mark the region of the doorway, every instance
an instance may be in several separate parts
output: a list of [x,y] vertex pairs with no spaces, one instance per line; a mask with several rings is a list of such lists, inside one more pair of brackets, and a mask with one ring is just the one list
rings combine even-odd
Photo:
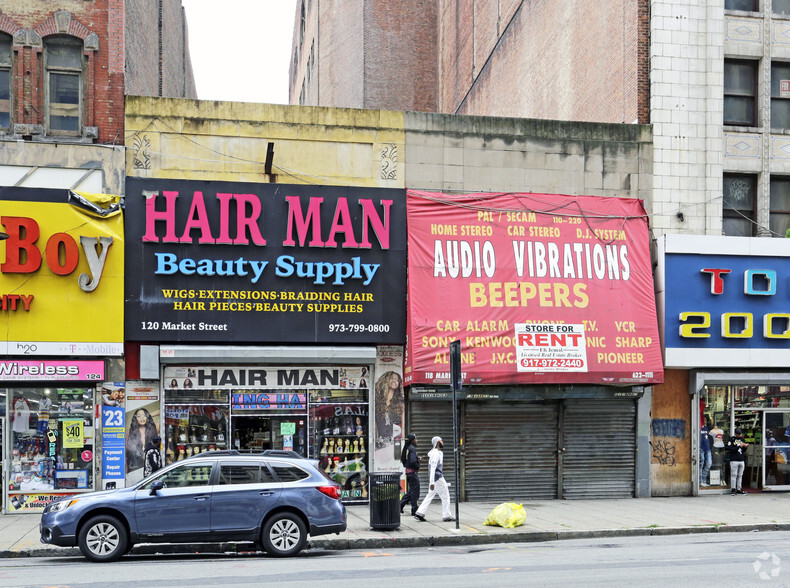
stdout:
[[790,440],[790,413],[784,412],[771,412],[767,411],[763,413],[762,426],[762,484],[763,488],[774,490],[790,490]]
[[233,448],[244,453],[256,453],[271,449],[295,451],[301,455],[306,457],[306,417],[302,415],[233,415],[231,419],[232,437]]

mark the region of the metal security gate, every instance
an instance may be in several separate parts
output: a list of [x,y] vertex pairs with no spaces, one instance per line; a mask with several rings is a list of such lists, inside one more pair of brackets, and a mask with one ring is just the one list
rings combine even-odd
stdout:
[[636,433],[636,401],[629,399],[618,400],[600,399],[569,399],[564,401],[560,424],[562,431],[562,497],[569,499],[596,498],[634,498],[635,489]]
[[[444,454],[443,474],[450,487],[451,499],[454,495],[454,471],[452,402],[410,402],[409,421],[409,428],[405,433],[414,433],[418,440],[418,454],[421,458],[421,466],[419,474],[421,491],[420,500],[424,498],[429,488],[428,480],[429,468],[427,454],[432,448],[431,443],[432,436],[441,436],[445,446],[443,450]],[[459,412],[461,411],[462,403],[458,402]],[[459,413],[459,429],[461,425],[461,417]]]
[[531,401],[527,402],[507,402],[465,403],[465,498],[470,501],[518,501],[526,499],[552,499],[557,497],[558,402]]

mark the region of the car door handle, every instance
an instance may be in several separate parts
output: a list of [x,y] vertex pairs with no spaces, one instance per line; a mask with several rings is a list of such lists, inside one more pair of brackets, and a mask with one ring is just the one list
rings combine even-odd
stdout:
[[259,491],[259,495],[264,496],[270,496],[274,495],[274,492],[270,490],[261,490],[263,491]]
[[193,497],[194,500],[199,501],[203,501],[208,499],[210,497],[207,495],[201,495]]

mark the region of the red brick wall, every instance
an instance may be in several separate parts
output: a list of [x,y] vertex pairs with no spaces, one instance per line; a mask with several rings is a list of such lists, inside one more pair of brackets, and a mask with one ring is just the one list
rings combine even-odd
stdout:
[[[124,76],[122,51],[120,63],[117,58],[118,49],[117,40],[123,43],[123,0],[96,0],[85,3],[69,3],[71,18],[68,34],[84,39],[92,32],[100,38],[98,51],[85,50],[86,61],[84,83],[85,102],[83,125],[99,127],[99,142],[112,142],[116,137],[122,140],[124,117]],[[41,47],[15,46],[17,57],[17,68],[14,82],[16,98],[14,116],[15,123],[44,125],[44,78],[42,52]],[[8,17],[21,28],[35,30],[45,41],[47,36],[59,33],[53,16],[59,7],[56,3],[42,0],[4,0],[2,8],[4,16]],[[109,38],[115,39],[116,43],[109,45]]]
[[364,2],[364,73],[365,79],[364,108],[381,109],[393,109],[434,112],[438,109],[436,60],[437,16],[438,5],[435,0],[412,0],[408,2],[395,3],[384,0]]
[[505,0],[486,2],[479,0],[440,0],[440,110],[452,113],[623,123],[648,122],[649,0],[598,0],[594,2],[569,2],[565,0]]
[[[98,36],[98,50],[85,50],[84,85],[84,110],[83,125],[99,127],[98,143],[123,142],[125,84],[142,95],[159,95],[158,40],[159,0],[93,0],[89,2],[63,2],[72,16],[67,34],[86,40],[92,33]],[[14,47],[16,54],[14,89],[14,123],[45,125],[43,54],[41,47],[24,43]],[[194,85],[188,55],[184,50],[185,30],[180,0],[162,0],[165,28],[163,74],[164,96],[194,97]],[[34,31],[45,40],[50,35],[59,34],[55,13],[62,9],[59,3],[46,0],[3,0],[0,30],[13,34],[20,29]],[[129,6],[132,21],[128,22],[126,11]],[[128,55],[125,47],[132,47]]]

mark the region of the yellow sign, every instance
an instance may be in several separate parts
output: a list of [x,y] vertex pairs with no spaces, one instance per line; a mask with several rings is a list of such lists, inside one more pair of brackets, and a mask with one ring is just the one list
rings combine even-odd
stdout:
[[[8,234],[8,238],[0,242],[0,316],[0,327],[7,353],[40,354],[49,343],[60,343],[47,349],[46,354],[67,354],[72,353],[114,355],[107,347],[122,348],[124,315],[124,245],[123,214],[99,218],[67,203],[67,190],[62,203],[12,199],[0,201],[0,230]],[[14,199],[14,190],[8,190],[3,196]],[[27,193],[20,189],[20,199]]]
[[63,448],[82,448],[84,445],[83,420],[62,420],[63,432]]

